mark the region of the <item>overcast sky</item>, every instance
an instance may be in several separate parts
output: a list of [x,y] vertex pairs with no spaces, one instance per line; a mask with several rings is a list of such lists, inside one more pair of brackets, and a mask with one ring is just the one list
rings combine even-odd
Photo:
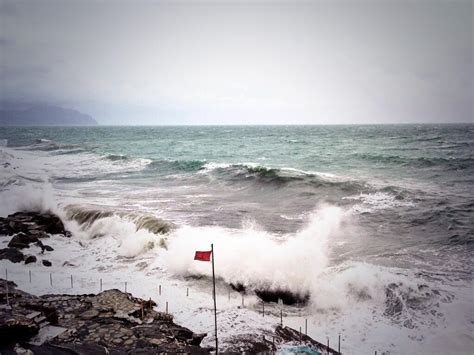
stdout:
[[473,121],[473,1],[387,1],[293,1],[289,2],[253,1],[184,2],[180,1],[0,1],[0,94],[2,100],[45,102],[78,109],[93,116],[102,124],[284,124],[450,122]]

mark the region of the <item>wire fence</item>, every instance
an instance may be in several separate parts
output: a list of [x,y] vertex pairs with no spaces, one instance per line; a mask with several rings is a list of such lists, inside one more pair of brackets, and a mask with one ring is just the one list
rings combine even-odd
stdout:
[[[63,272],[32,270],[19,270],[5,268],[3,277],[8,281],[12,281],[19,285],[19,288],[27,292],[32,292],[42,294],[96,294],[108,290],[117,289],[130,294],[135,297],[139,297],[145,299],[154,299],[159,298],[162,303],[157,303],[156,309],[161,312],[170,313],[171,304],[170,301],[177,288],[182,293],[184,291],[180,288],[176,287],[173,292],[165,294],[165,285],[157,283],[152,295],[144,293],[143,280],[134,282],[113,277],[99,277],[95,278],[91,277],[79,277],[73,274],[67,274]],[[303,335],[308,336],[308,318],[297,317],[293,312],[288,313],[282,303],[267,303],[263,301],[248,301],[245,294],[234,290],[229,287],[227,296],[228,302],[240,308],[247,308],[259,312],[262,317],[271,316],[278,319],[278,324],[283,326],[285,318],[288,314],[292,319],[301,318],[303,323],[299,328],[300,342],[302,341]],[[192,297],[189,287],[186,287],[185,292],[186,297]],[[7,287],[6,301],[9,302],[8,282]],[[340,349],[341,338],[339,334],[338,339],[338,348]],[[329,338],[327,337],[327,345],[329,348]],[[168,289],[173,286],[167,285]],[[140,292],[133,292],[138,289]]]

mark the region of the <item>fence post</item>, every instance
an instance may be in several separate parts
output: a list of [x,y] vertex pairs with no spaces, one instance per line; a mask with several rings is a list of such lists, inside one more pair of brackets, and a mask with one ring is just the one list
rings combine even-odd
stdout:
[[166,301],[166,314],[168,314],[168,301]]
[[70,276],[71,284],[71,288],[73,288],[73,275]]
[[125,293],[127,293],[127,282],[125,282]]
[[186,296],[188,297],[189,295],[189,288],[187,288]]
[[329,355],[329,337],[327,337],[327,354]]
[[283,316],[282,309],[280,309],[280,322],[282,327],[283,325]]
[[100,278],[100,292],[102,292],[102,278]]
[[50,282],[51,288],[53,286],[52,275],[52,273],[50,273]]
[[305,319],[305,334],[307,337],[307,325],[308,321],[309,320]]
[[159,288],[159,294],[161,297],[161,288],[162,288],[160,283]]
[[5,269],[6,280],[8,281],[8,271],[9,270]]
[[299,341],[301,344],[302,338],[301,325],[299,328]]
[[244,297],[243,293],[241,294],[242,300],[242,308],[244,305]]
[[29,281],[31,284],[32,280],[32,274],[30,269],[29,271]]
[[341,336],[339,333],[338,340],[338,351],[340,354],[340,346]]

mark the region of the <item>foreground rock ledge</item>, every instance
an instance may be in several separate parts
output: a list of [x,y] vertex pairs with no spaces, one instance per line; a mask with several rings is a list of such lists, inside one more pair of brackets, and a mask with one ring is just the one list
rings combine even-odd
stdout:
[[0,279],[0,353],[13,353],[16,346],[16,352],[21,353],[18,348],[30,349],[34,354],[146,354],[169,353],[209,353],[199,345],[206,334],[195,334],[190,330],[174,323],[172,315],[153,311],[154,302],[132,297],[131,295],[115,289],[102,292],[96,295],[46,295],[37,297],[16,289],[16,284]]
[[[108,290],[95,295],[45,295],[37,297],[17,289],[14,282],[0,279],[0,354],[72,355],[107,354],[113,355],[138,354],[136,355],[171,353],[206,354],[215,349],[199,347],[206,334],[197,334],[186,328],[174,323],[172,315],[155,311],[153,301],[140,299],[116,289]],[[231,336],[221,335],[225,340],[220,347],[219,354],[256,353],[272,354],[283,346],[290,346],[291,351],[317,351],[323,354],[340,355],[338,352],[289,327],[277,326],[274,332],[251,333]]]

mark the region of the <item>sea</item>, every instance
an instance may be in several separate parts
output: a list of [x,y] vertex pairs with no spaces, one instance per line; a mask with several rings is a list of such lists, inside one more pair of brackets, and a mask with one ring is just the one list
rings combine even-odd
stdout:
[[[54,240],[53,271],[65,279],[73,274],[82,280],[82,289],[69,290],[67,281],[56,283],[62,292],[95,291],[100,277],[121,288],[124,281],[142,297],[158,298],[158,307],[168,301],[176,319],[197,332],[208,332],[203,344],[213,345],[213,328],[210,265],[192,259],[196,250],[208,250],[214,244],[219,329],[222,344],[234,342],[238,334],[266,332],[280,322],[280,313],[285,313],[284,323],[307,333],[323,343],[342,337],[341,351],[347,354],[373,353],[400,354],[471,354],[474,349],[473,273],[474,221],[474,124],[412,125],[210,126],[0,127],[0,216],[22,210],[53,211],[63,218],[74,237]],[[40,265],[22,266],[0,261],[20,286],[37,294],[51,292],[50,284],[27,282],[25,267],[46,278],[50,271]],[[253,290],[280,290],[309,297],[305,305],[267,304],[265,318],[261,313],[261,302]],[[228,285],[245,286],[245,296]]]

